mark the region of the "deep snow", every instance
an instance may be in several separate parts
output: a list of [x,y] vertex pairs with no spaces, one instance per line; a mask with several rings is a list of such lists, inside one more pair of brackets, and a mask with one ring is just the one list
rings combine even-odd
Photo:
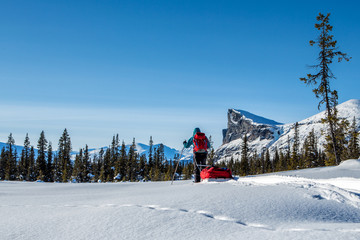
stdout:
[[0,239],[7,239],[360,239],[360,160],[349,160],[336,167],[329,167],[286,172],[256,176],[244,177],[221,183],[214,182],[194,184],[190,181],[177,181],[172,185],[168,182],[128,183],[97,183],[81,184],[9,182],[0,182]]

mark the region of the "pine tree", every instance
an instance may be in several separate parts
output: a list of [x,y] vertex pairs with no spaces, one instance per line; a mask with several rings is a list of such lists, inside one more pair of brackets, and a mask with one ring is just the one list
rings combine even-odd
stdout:
[[28,136],[28,134],[27,133],[24,142],[24,147],[21,153],[19,165],[19,176],[21,180],[23,180],[27,179],[27,175],[29,166],[30,150],[30,140]]
[[13,180],[15,180],[19,179],[18,168],[18,155],[17,150],[18,149],[14,148],[14,156],[13,165],[14,169]]
[[355,117],[354,116],[350,129],[349,134],[349,138],[348,151],[347,158],[352,159],[358,159],[360,155],[359,138],[359,133],[357,130]]
[[53,159],[52,144],[53,143],[49,142],[47,154],[47,158],[46,175],[46,181],[50,182],[54,181],[53,172]]
[[99,182],[104,182],[105,178],[104,180],[104,150],[102,147],[99,152],[98,160],[97,165],[97,176],[98,176],[97,178]]
[[38,146],[38,154],[36,162],[36,174],[38,179],[42,181],[45,181],[46,167],[46,157],[47,145],[48,143],[45,137],[44,131],[42,131],[39,138],[37,148]]
[[69,135],[67,131],[67,129],[65,129],[62,135],[59,140],[58,149],[58,155],[60,163],[61,173],[61,181],[63,182],[67,182],[70,177],[72,172],[71,153],[72,148],[71,144],[71,140]]
[[136,161],[136,154],[135,152],[136,148],[135,139],[134,137],[132,145],[130,147],[128,155],[127,172],[127,180],[130,181],[135,181],[136,178],[135,173],[136,166],[134,164]]
[[273,168],[273,170],[274,172],[279,171],[281,171],[281,165],[279,152],[277,147],[275,147],[275,152],[272,164]]
[[144,180],[145,178],[145,174],[146,162],[146,158],[145,154],[143,154],[140,156],[139,167],[139,176],[141,180]]
[[299,137],[298,122],[296,122],[294,128],[294,142],[292,147],[291,158],[291,169],[297,169],[299,166],[299,143]]
[[110,148],[111,150],[110,155],[110,166],[111,166],[109,174],[110,174],[110,178],[115,179],[115,176],[118,175],[118,167],[120,151],[119,141],[119,137],[117,133],[116,137],[114,134],[113,139]]
[[287,167],[288,160],[286,156],[286,154],[284,154],[281,150],[280,155],[280,164],[279,171],[283,171],[288,170],[288,165]]
[[335,135],[334,133],[336,144],[336,151],[334,151],[334,146],[333,141],[331,136],[331,132],[328,131],[328,133],[325,138],[326,142],[324,146],[327,158],[324,163],[328,166],[337,165],[339,160],[345,160],[347,156],[347,150],[346,148],[348,144],[348,141],[346,137],[347,132],[349,128],[349,122],[345,119],[340,120],[336,116],[333,120],[333,122],[335,127]]
[[290,158],[291,160],[291,150],[290,150],[291,148],[289,134],[287,137],[286,151],[285,154],[286,163],[287,167],[287,170],[292,170],[291,162]]
[[62,169],[60,161],[58,154],[56,154],[54,155],[53,166],[53,178],[54,182],[61,182],[62,180]]
[[86,143],[86,145],[83,152],[84,153],[82,165],[83,165],[83,181],[86,182],[90,182],[91,178],[91,161],[90,159],[88,146]]
[[94,153],[93,156],[92,160],[91,165],[92,172],[94,176],[93,178],[93,182],[98,182],[100,173],[99,167],[98,162],[99,164],[99,158],[98,154]]
[[16,176],[16,170],[17,166],[16,157],[14,149],[15,149],[14,144],[15,146],[15,141],[13,137],[12,138],[12,133],[10,133],[6,146],[5,157],[5,162],[4,160],[5,166],[5,180],[15,180]]
[[331,90],[330,85],[330,80],[335,78],[329,67],[335,57],[338,57],[339,62],[343,60],[349,61],[350,59],[346,54],[336,50],[339,49],[336,47],[337,41],[333,39],[333,35],[330,35],[333,27],[329,24],[330,12],[326,16],[320,13],[317,17],[318,23],[315,24],[315,28],[320,31],[320,35],[315,41],[311,39],[310,44],[312,46],[316,44],[319,46],[320,50],[318,59],[319,63],[313,66],[315,69],[319,69],[319,72],[312,74],[307,74],[307,77],[301,78],[299,79],[308,85],[317,85],[320,79],[320,83],[313,91],[316,97],[320,99],[318,106],[320,110],[321,105],[325,103],[326,109],[326,116],[323,122],[328,124],[333,150],[336,165],[340,163],[340,154],[338,151],[338,143],[336,138],[337,120],[337,112],[336,107],[338,98],[338,94],[336,90]]
[[188,180],[192,178],[193,168],[194,170],[194,165],[192,163],[188,163],[190,164],[185,165],[182,172],[183,180]]
[[240,172],[240,173],[243,177],[244,176],[248,175],[250,171],[249,162],[249,151],[248,144],[247,135],[245,134],[242,145],[241,152]]
[[0,158],[0,180],[4,180],[5,178],[5,167],[6,163],[5,161],[6,157],[5,154],[6,156],[5,148],[3,147],[1,151]]
[[315,135],[314,129],[312,129],[312,130],[305,139],[303,148],[304,154],[303,159],[304,157],[304,167],[306,168],[317,167],[318,165],[318,158],[317,141]]
[[124,141],[123,140],[120,151],[119,168],[118,173],[120,173],[120,177],[125,180],[126,176],[127,159],[126,146]]
[[36,179],[36,174],[35,170],[36,172],[35,165],[35,151],[33,146],[31,146],[30,151],[29,160],[29,164],[28,168],[27,179],[25,180],[30,181],[35,181]]
[[75,161],[72,173],[72,179],[77,182],[83,182],[84,180],[84,175],[83,177],[84,172],[83,165],[83,154],[82,149],[80,149],[79,154],[76,154],[75,159]]
[[103,165],[101,171],[101,181],[104,182],[108,182],[112,181],[112,179],[110,175],[111,167],[110,162],[111,164],[111,149],[109,148],[107,148],[105,152],[103,163]]
[[213,165],[214,165],[215,154],[215,150],[213,146],[212,136],[210,136],[209,139],[210,147],[208,157],[208,165],[212,166]]
[[250,159],[250,174],[253,175],[258,174],[259,172],[259,158],[256,150],[255,150]]
[[272,163],[270,157],[269,149],[266,149],[265,156],[265,170],[267,173],[272,172]]
[[266,171],[265,158],[265,152],[263,152],[260,157],[260,162],[259,160],[261,172],[263,175]]
[[232,170],[235,175],[241,174],[240,173],[240,169],[238,169],[234,167],[235,163],[234,158],[235,157],[231,156],[230,160],[227,162],[226,167]]
[[149,176],[147,177],[150,179],[152,179],[152,174],[150,174],[150,168],[151,170],[154,166],[153,161],[153,143],[152,136],[150,136],[149,146],[148,161]]
[[172,170],[172,164],[170,161],[170,163],[165,165],[166,172],[164,178],[165,181],[169,181],[173,178],[172,177],[173,168]]

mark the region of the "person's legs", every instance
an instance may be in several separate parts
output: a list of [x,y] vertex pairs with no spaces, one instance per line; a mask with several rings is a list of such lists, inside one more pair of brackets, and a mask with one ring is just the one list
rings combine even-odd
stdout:
[[193,156],[194,164],[194,182],[200,182],[200,170],[198,166],[199,162],[199,155],[196,153],[194,153],[194,158]]
[[200,167],[200,170],[204,169],[206,164],[207,157],[207,153],[205,152],[206,153],[202,153],[201,162],[198,164],[203,166]]
[[194,176],[195,182],[200,182],[200,173],[206,163],[207,153],[194,153]]

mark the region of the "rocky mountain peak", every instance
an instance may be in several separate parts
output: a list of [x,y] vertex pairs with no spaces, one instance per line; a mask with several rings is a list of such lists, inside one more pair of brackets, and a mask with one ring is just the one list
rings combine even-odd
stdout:
[[[227,129],[223,129],[223,144],[220,148],[216,150],[216,158],[219,160],[226,160],[232,157],[236,160],[240,160],[242,143],[245,135],[246,134],[248,138],[248,145],[251,152],[260,154],[269,147],[271,155],[276,149],[283,150],[289,147],[287,141],[289,138],[291,145],[294,135],[294,129],[295,123],[282,124],[272,120],[264,118],[242,110],[228,109],[228,118]],[[321,150],[325,141],[325,137],[323,132],[326,132],[326,125],[321,123],[321,119],[325,117],[325,113],[324,111],[298,122],[298,126],[300,143],[302,145],[309,132],[314,130],[315,134],[318,139],[318,146]],[[339,118],[346,119],[351,123],[355,117],[357,128],[360,129],[360,99],[352,99],[337,106]]]

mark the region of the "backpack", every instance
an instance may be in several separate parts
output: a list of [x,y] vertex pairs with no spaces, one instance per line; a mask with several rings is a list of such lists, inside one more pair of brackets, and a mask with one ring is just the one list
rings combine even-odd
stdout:
[[198,132],[198,134],[197,132],[193,138],[194,150],[194,152],[205,152],[207,151],[207,147],[208,143],[207,139],[204,133]]

